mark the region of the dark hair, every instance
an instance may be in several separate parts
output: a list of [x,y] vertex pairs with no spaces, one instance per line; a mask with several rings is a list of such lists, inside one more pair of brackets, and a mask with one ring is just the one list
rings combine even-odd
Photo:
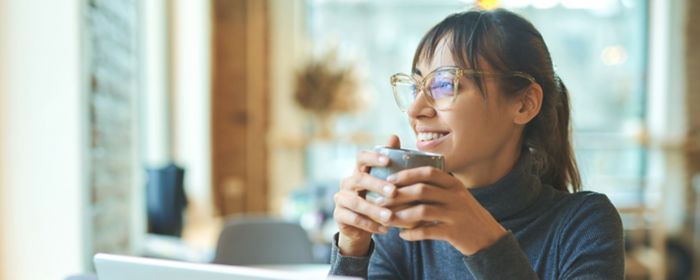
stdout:
[[[491,10],[493,11],[475,10],[453,14],[449,16],[435,26],[421,39],[413,59],[413,71],[420,59],[431,60],[441,40],[446,39],[451,43],[451,53],[460,67],[479,69],[479,58],[486,62],[497,72],[519,71],[532,75],[543,90],[543,100],[541,109],[538,115],[526,125],[523,134],[523,148],[530,150],[534,163],[534,167],[542,182],[559,190],[576,192],[580,190],[581,182],[571,143],[570,104],[567,89],[555,72],[549,52],[540,33],[529,21],[514,13],[503,9]],[[515,95],[531,83],[525,79],[505,76],[499,86],[504,94]],[[476,81],[478,87],[485,93],[483,77],[479,77]]]

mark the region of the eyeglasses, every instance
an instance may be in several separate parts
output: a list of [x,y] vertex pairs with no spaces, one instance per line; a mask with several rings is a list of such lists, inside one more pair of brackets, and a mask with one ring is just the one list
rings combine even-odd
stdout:
[[463,91],[476,89],[476,77],[485,77],[489,76],[502,77],[517,77],[525,79],[531,83],[535,83],[535,78],[525,72],[514,71],[506,73],[492,73],[469,69],[464,69],[457,67],[448,66],[441,67],[429,73],[420,81],[410,75],[399,73],[391,76],[390,81],[392,87],[395,100],[398,106],[402,111],[406,111],[415,101],[418,97],[418,92],[422,92],[427,100],[428,104],[439,110],[449,110],[455,101],[458,94]]

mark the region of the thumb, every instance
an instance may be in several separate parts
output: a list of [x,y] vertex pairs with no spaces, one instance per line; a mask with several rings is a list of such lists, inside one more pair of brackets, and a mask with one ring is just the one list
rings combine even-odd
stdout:
[[397,149],[401,147],[399,137],[396,135],[391,135],[389,138],[389,139],[386,144],[386,147],[391,148],[395,148]]

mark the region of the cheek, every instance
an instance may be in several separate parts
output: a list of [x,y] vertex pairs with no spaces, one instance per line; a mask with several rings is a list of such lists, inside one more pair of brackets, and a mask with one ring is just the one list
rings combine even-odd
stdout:
[[501,103],[494,99],[484,102],[483,98],[479,95],[465,95],[463,99],[459,100],[455,105],[456,109],[440,117],[449,124],[452,131],[452,141],[449,150],[446,154],[446,163],[447,167],[455,168],[473,161],[489,157],[500,145],[508,129],[506,125],[506,121],[508,117]]
[[455,114],[451,117],[450,121],[452,129],[452,142],[450,147],[452,156],[457,159],[471,157],[486,145],[485,140],[490,133],[488,125],[488,119],[482,110],[463,110],[457,114]]
[[461,110],[452,116],[451,121],[456,140],[455,142],[462,143],[461,146],[469,143],[473,145],[474,144],[485,135],[489,135],[489,124],[490,122],[488,114],[484,107],[477,105]]
[[451,123],[453,136],[450,154],[447,159],[447,165],[454,167],[462,165],[462,164],[487,157],[493,153],[503,140],[503,136],[507,129],[504,125],[504,121],[506,117],[491,110],[482,104],[469,107],[470,110],[462,110],[450,116],[449,122]]

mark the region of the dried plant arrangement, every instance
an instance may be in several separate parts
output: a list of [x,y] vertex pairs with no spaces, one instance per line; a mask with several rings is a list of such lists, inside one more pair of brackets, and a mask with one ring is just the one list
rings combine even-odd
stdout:
[[300,68],[296,74],[296,81],[294,96],[296,103],[304,110],[310,113],[320,119],[326,119],[337,113],[348,113],[356,110],[359,105],[357,90],[358,86],[353,67],[339,62],[336,51],[331,51],[321,57],[311,59]]

